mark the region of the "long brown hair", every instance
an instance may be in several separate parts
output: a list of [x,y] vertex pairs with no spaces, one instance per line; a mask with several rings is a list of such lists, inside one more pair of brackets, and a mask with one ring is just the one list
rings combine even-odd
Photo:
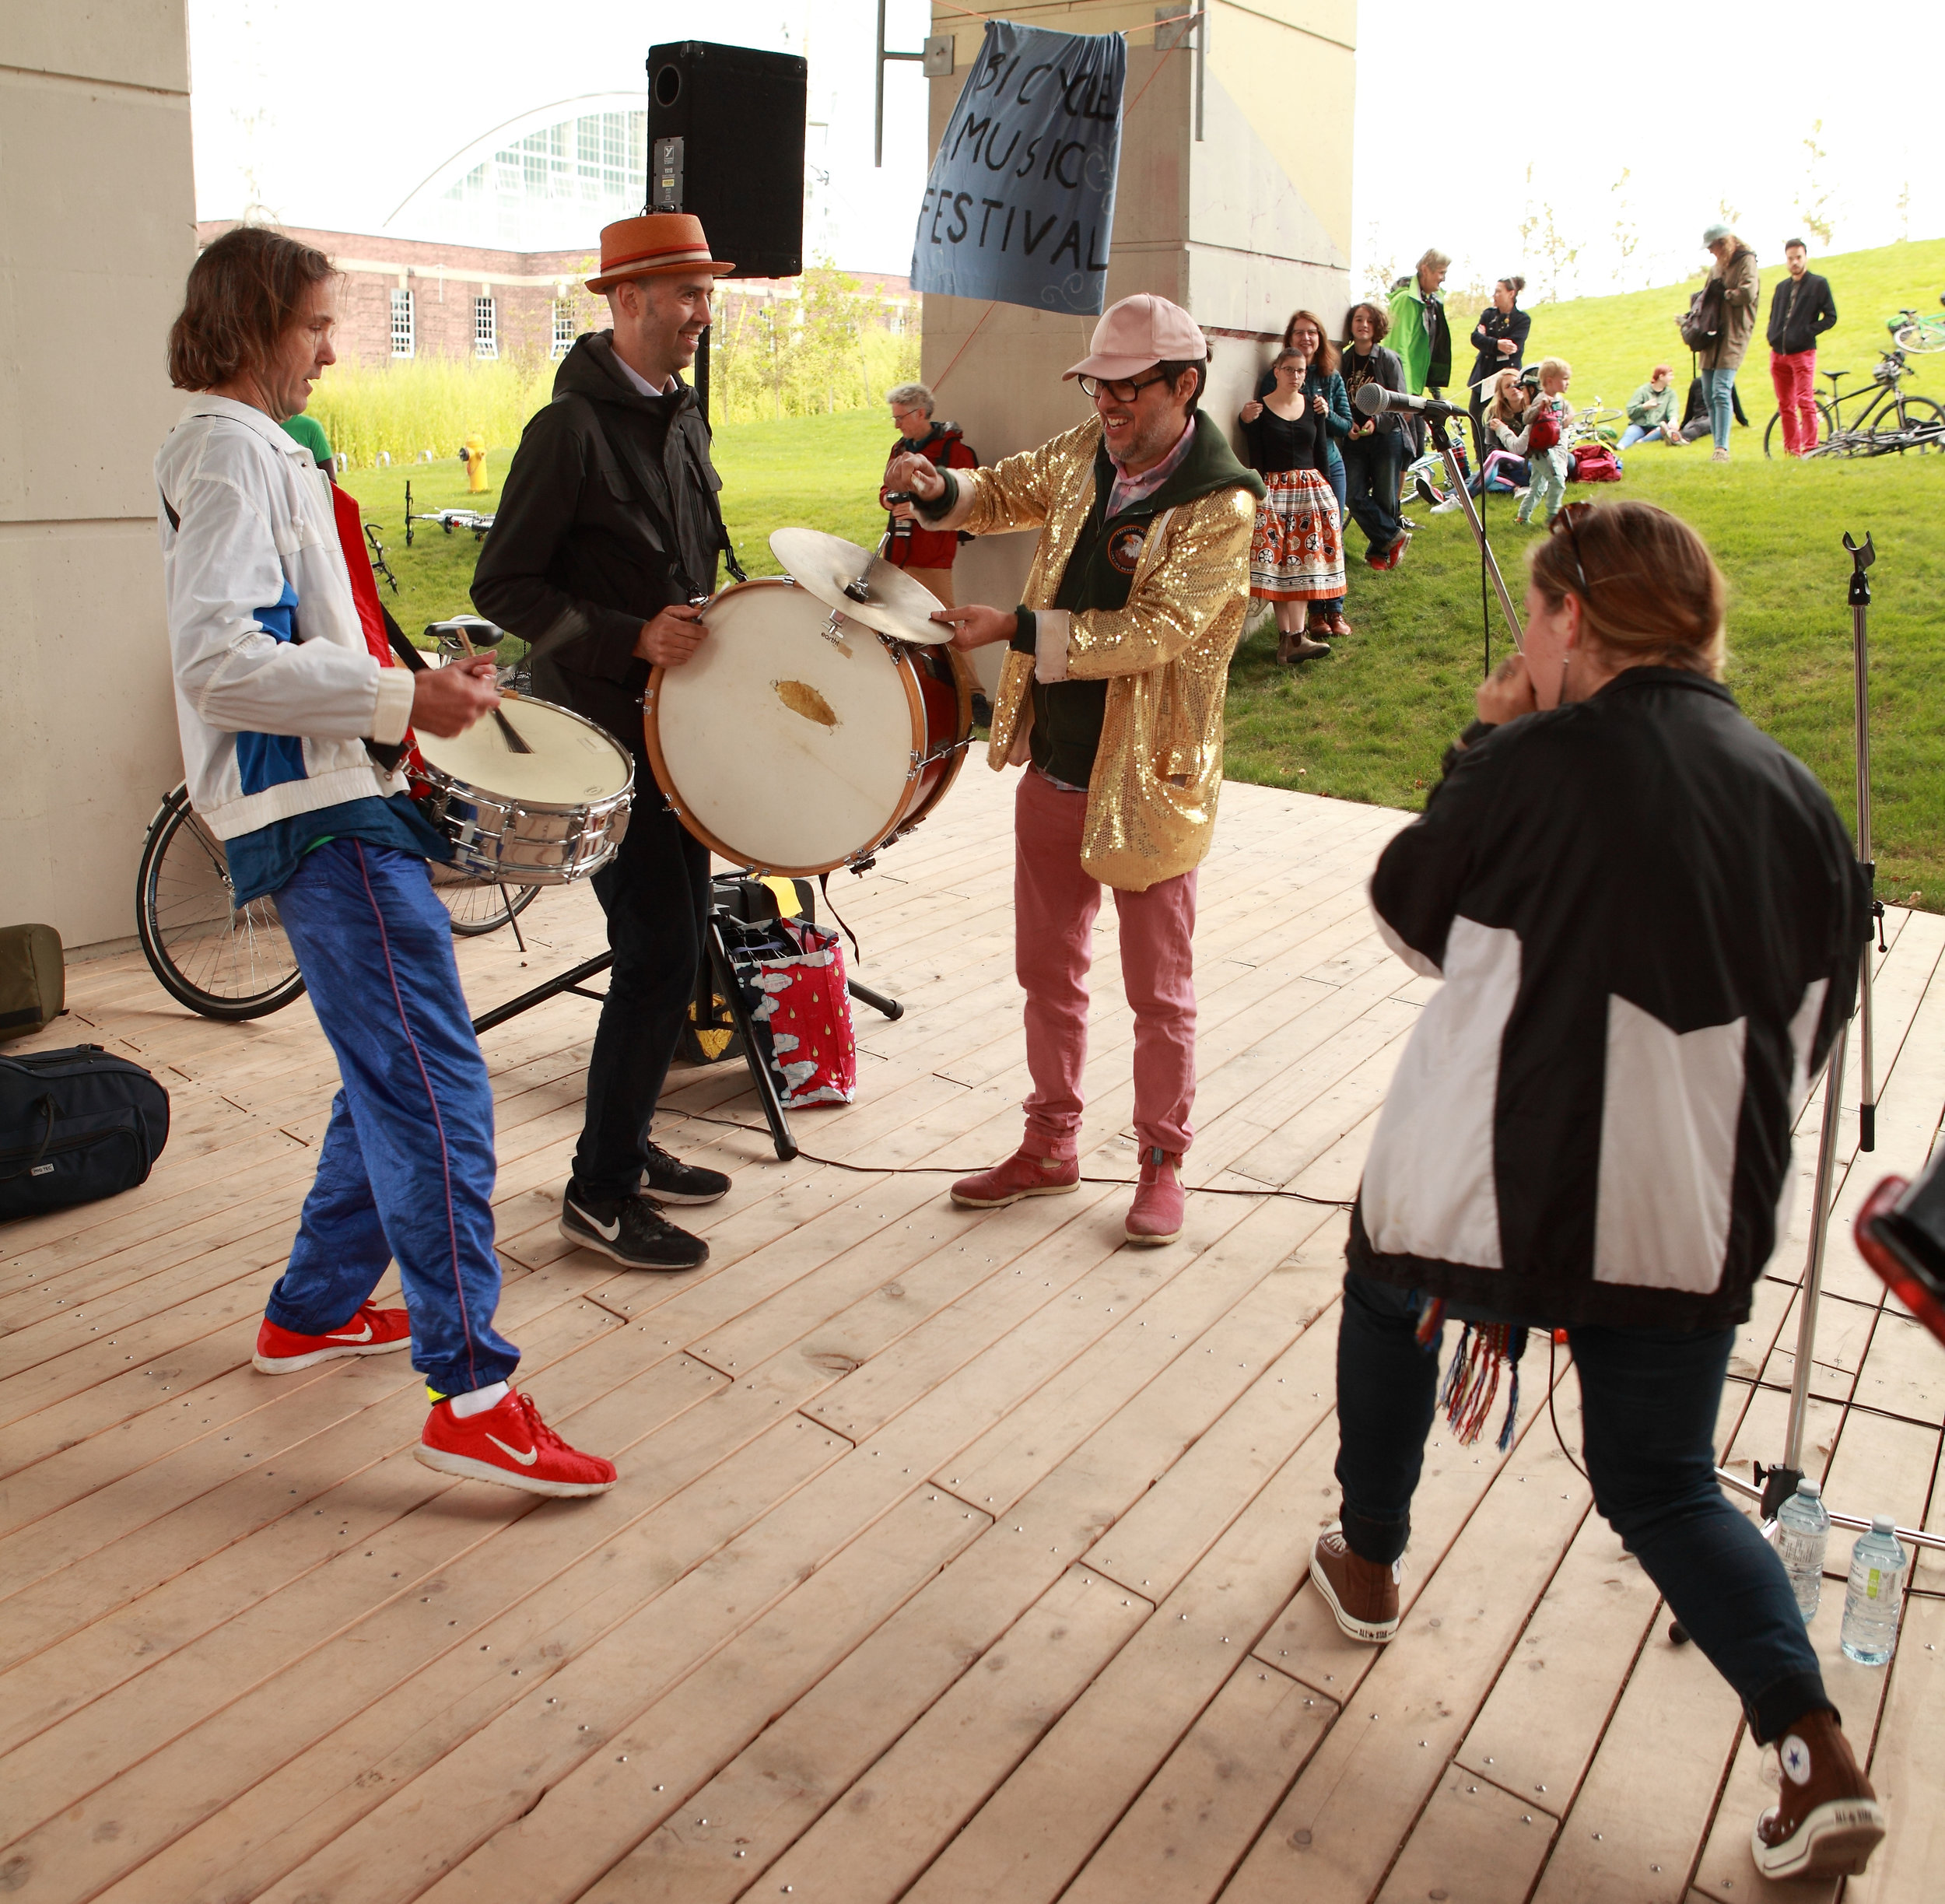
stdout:
[[310,288],[337,275],[324,254],[263,226],[237,226],[215,240],[198,255],[188,275],[184,307],[170,329],[166,359],[171,382],[178,389],[207,391],[262,365],[299,315]]
[[1325,375],[1337,372],[1339,367],[1338,352],[1319,319],[1306,309],[1294,311],[1286,324],[1282,342],[1286,349],[1292,344],[1295,331],[1299,324],[1306,323],[1314,328],[1319,341],[1317,350],[1310,359],[1311,366]]
[[1560,513],[1552,532],[1530,546],[1528,557],[1533,580],[1555,609],[1570,592],[1582,603],[1582,625],[1590,643],[1613,661],[1658,663],[1719,678],[1723,660],[1724,580],[1700,536],[1678,517],[1649,503],[1621,499],[1599,505],[1578,503]]

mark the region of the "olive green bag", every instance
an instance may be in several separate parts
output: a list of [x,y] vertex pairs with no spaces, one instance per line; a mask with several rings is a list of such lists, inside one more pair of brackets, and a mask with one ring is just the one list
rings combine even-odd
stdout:
[[58,932],[50,926],[36,924],[0,927],[0,1042],[39,1032],[65,1009],[65,970],[61,945]]

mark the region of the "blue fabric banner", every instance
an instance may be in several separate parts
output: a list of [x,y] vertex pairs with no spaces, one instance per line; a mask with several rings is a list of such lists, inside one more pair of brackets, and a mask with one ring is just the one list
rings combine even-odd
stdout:
[[1081,314],[1099,314],[1104,307],[1127,67],[1127,43],[1120,33],[1077,37],[1001,21],[987,23],[981,51],[950,117],[930,174],[916,235],[912,281],[916,289]]

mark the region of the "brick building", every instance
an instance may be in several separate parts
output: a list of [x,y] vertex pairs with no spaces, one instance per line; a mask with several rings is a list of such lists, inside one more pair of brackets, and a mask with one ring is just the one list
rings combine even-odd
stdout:
[[[596,269],[596,250],[524,252],[285,226],[289,237],[323,251],[342,272],[336,348],[342,361],[370,367],[415,357],[548,356],[562,355],[582,331],[608,328],[606,302],[584,290],[584,280]],[[881,299],[888,328],[899,332],[917,327],[920,304],[906,279],[878,273],[850,273]],[[737,300],[766,304],[796,300],[797,281],[739,279],[724,281],[718,302],[718,321],[729,320]],[[198,224],[198,244],[206,245],[237,223],[226,219]]]

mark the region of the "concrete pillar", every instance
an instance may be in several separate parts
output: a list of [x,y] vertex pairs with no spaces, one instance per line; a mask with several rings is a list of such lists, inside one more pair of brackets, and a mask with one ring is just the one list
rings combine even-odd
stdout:
[[0,15],[0,601],[6,606],[0,687],[5,728],[0,766],[0,923],[51,923],[70,948],[131,938],[135,930],[135,879],[148,819],[181,773],[161,586],[152,458],[184,401],[167,384],[163,344],[195,251],[187,32],[184,0],[12,0]]
[[[1207,0],[1203,53],[1179,43],[1182,24],[1155,24],[1190,11],[1196,0],[1134,5],[1123,0],[1032,0],[1006,9],[1006,18],[1057,31],[1130,33],[1127,92],[1107,300],[1145,291],[1162,294],[1187,308],[1210,336],[1213,353],[1205,404],[1229,423],[1270,357],[1291,310],[1309,307],[1335,331],[1348,306],[1356,0]],[[1060,372],[1085,354],[1095,319],[929,294],[923,300],[923,377],[986,461],[1040,443],[1085,417],[1087,401]],[[1033,538],[1021,535],[985,538],[962,548],[955,575],[958,599],[1010,604],[1018,600]],[[982,23],[939,5],[931,30],[955,36],[954,75],[931,81],[930,151],[935,148],[982,42]]]

